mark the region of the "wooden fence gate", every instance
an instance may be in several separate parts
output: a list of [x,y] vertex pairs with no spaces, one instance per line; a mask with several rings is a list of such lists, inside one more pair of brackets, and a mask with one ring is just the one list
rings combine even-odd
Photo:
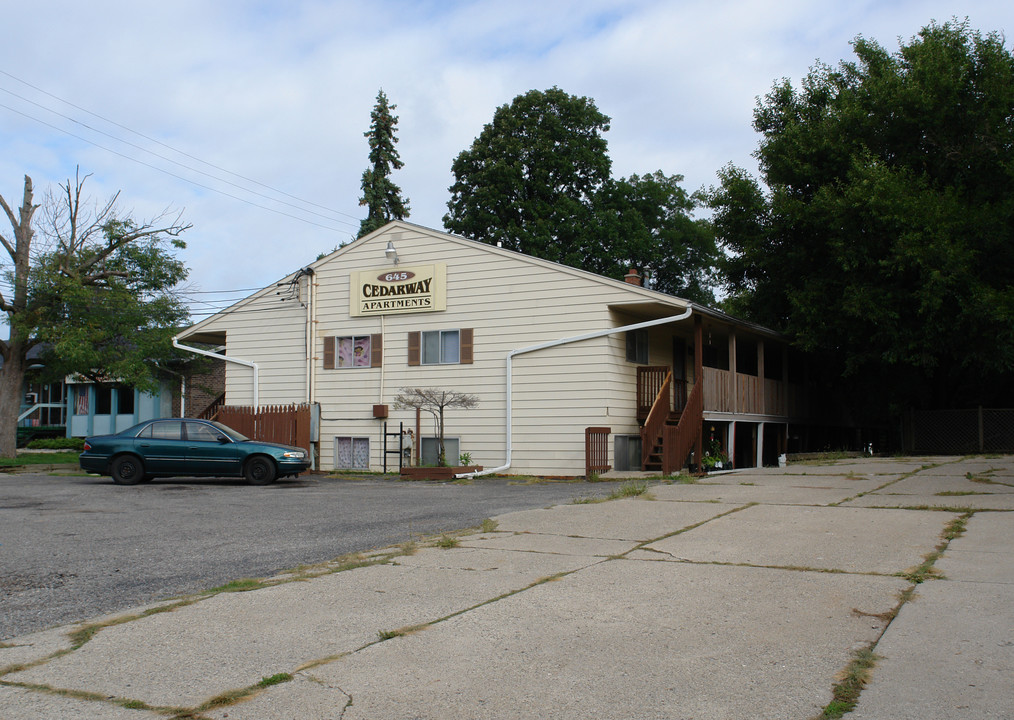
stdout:
[[310,452],[310,405],[244,407],[222,406],[218,412],[218,421],[255,440],[279,443],[302,448]]
[[590,477],[594,473],[608,472],[612,468],[608,463],[608,439],[611,429],[607,427],[588,427],[585,431],[585,441],[586,477]]

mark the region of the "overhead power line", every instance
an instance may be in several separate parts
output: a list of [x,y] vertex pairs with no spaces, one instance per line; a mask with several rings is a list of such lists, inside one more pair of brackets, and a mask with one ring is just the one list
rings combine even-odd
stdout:
[[[18,82],[42,94],[146,140],[214,169],[308,206],[316,207],[329,213],[350,218],[354,223],[311,210],[249,188],[227,179],[183,163],[107,132],[4,88],[0,88],[3,92],[91,131],[185,169],[227,184],[247,193],[335,223],[357,227],[360,219],[356,216],[309,201],[206,161],[57,96],[1,69],[0,74]],[[302,222],[336,232],[344,231],[266,206],[190,179],[117,151],[55,125],[16,108],[0,103],[3,108],[113,154],[201,188]]]

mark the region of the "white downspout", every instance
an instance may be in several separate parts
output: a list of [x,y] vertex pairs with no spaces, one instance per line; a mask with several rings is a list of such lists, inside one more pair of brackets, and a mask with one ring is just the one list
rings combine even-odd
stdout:
[[172,337],[172,344],[175,348],[201,355],[252,368],[253,374],[253,404],[254,408],[259,407],[258,381],[259,373],[258,365],[252,362],[200,349],[182,345],[178,341],[178,336]]
[[514,356],[572,343],[664,324],[679,322],[688,319],[692,314],[692,307],[688,306],[684,313],[679,315],[585,334],[577,336],[550,341],[509,351],[506,357],[506,457],[504,465],[491,469],[456,475],[455,478],[472,478],[504,471],[510,468],[512,460],[512,361]]

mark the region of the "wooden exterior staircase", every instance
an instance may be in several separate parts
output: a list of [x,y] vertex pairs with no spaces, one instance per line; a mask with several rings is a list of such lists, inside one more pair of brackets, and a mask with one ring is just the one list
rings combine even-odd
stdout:
[[670,368],[641,368],[645,373],[638,372],[638,415],[641,420],[642,393],[656,386],[652,379],[658,376],[660,370],[665,372],[649,408],[645,414],[644,423],[641,429],[641,445],[642,449],[641,466],[643,471],[656,471],[667,475],[677,472],[683,468],[692,449],[696,446],[696,457],[701,458],[703,439],[703,387],[702,328],[700,317],[695,317],[695,376],[697,380],[687,396],[685,381],[677,381],[676,386],[677,407],[673,407],[673,377]]

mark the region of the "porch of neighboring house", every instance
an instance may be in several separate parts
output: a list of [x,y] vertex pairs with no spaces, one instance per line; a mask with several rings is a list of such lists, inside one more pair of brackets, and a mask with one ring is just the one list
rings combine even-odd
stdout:
[[[695,469],[758,467],[777,464],[780,455],[787,452],[790,442],[790,423],[803,423],[809,415],[803,384],[798,381],[801,371],[785,344],[699,321],[695,324],[694,339],[689,350],[694,359],[693,383],[688,383],[682,367],[685,362],[682,341],[674,337],[674,366],[644,366],[637,369],[637,419],[640,426],[640,470],[670,474],[689,466]],[[635,469],[632,461],[626,469]]]

